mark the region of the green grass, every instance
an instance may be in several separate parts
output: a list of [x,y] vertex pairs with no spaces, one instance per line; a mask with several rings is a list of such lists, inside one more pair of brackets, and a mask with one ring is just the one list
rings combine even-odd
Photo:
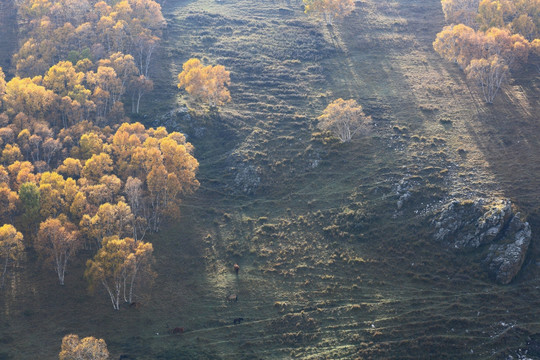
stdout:
[[[115,358],[124,353],[138,359],[371,359],[502,359],[524,345],[528,334],[540,331],[534,311],[540,304],[534,261],[514,284],[504,287],[493,284],[486,276],[476,254],[456,254],[432,242],[427,213],[449,198],[500,195],[511,197],[531,218],[533,229],[539,229],[535,202],[538,153],[536,114],[538,110],[537,82],[525,75],[491,107],[484,106],[477,94],[469,89],[458,69],[444,62],[431,50],[431,43],[443,20],[439,0],[360,1],[356,12],[332,29],[302,14],[299,1],[168,1],[163,9],[169,23],[160,57],[155,62],[156,91],[145,99],[143,120],[150,125],[184,102],[196,108],[174,85],[183,62],[196,55],[208,63],[225,65],[231,72],[233,101],[215,115],[198,108],[191,116],[173,117],[180,129],[188,134],[200,163],[201,190],[184,201],[181,218],[150,239],[155,244],[157,278],[150,295],[141,298],[142,308],[113,311],[104,293],[86,294],[81,260],[71,266],[64,288],[57,286],[53,272],[28,262],[13,278],[11,291],[1,297],[0,358],[27,359],[41,353],[44,358],[55,358],[63,335],[71,332],[105,338]],[[341,145],[316,130],[315,118],[336,97],[356,98],[377,125],[369,137]],[[252,195],[245,194],[235,183],[237,170],[248,164],[256,168],[261,183]],[[397,186],[405,179],[412,197],[398,210]],[[168,335],[167,329],[182,325],[187,331],[179,336]],[[225,301],[232,292],[238,295],[238,303]],[[242,267],[237,278],[231,268],[235,262]],[[245,318],[239,326],[232,323],[237,317]]]

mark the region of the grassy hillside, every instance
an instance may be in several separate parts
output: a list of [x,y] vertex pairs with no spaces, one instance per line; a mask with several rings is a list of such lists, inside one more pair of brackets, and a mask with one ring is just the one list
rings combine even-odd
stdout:
[[13,1],[9,0],[0,2],[0,32],[3,36],[0,36],[0,65],[4,70],[4,72],[9,74],[11,61],[11,57],[17,46],[17,33],[16,12]]
[[[150,240],[155,244],[158,276],[151,296],[141,299],[142,308],[113,311],[104,294],[86,295],[81,263],[67,275],[65,289],[57,286],[53,275],[28,262],[30,269],[15,276],[10,293],[2,298],[2,314],[7,320],[0,323],[0,359],[30,359],[37,353],[52,359],[58,352],[62,336],[71,332],[105,338],[115,358],[150,359],[408,359],[503,359],[525,347],[528,337],[540,330],[534,311],[540,304],[534,251],[522,276],[510,286],[494,285],[471,255],[454,253],[433,242],[426,215],[449,199],[499,195],[511,198],[533,220],[533,232],[539,234],[536,211],[538,195],[538,73],[527,68],[492,106],[485,106],[457,68],[439,59],[430,45],[444,22],[439,0],[359,1],[356,12],[339,25],[329,28],[302,13],[299,1],[207,0],[168,0],[163,8],[169,24],[161,57],[156,62],[156,91],[145,100],[147,122],[172,124],[188,134],[199,158],[201,189],[183,204],[181,219]],[[170,111],[190,100],[180,95],[174,83],[184,61],[195,56],[231,69],[233,102],[217,113]],[[377,124],[371,136],[342,145],[316,131],[314,118],[336,97],[355,98]],[[412,197],[398,210],[397,201],[404,187]],[[167,328],[185,327],[184,335],[168,335]],[[231,269],[234,262],[242,266],[238,278]],[[238,294],[238,302],[227,302],[227,295]],[[239,316],[245,319],[239,326],[232,323]]]

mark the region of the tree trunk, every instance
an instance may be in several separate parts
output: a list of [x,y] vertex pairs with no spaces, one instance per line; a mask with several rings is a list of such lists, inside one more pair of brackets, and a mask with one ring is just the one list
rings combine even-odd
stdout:
[[140,101],[142,97],[143,94],[141,90],[139,90],[136,104],[136,111],[137,115],[139,113],[139,109]]
[[131,278],[129,294],[129,301],[130,303],[133,302],[133,292],[134,284],[138,270],[138,267],[136,266]]
[[5,260],[3,272],[1,277],[0,288],[3,288],[5,281],[5,276],[7,272],[7,268],[9,259],[9,255],[7,255]]
[[106,289],[110,297],[113,307],[114,310],[119,310],[119,297],[120,293],[117,284],[117,293],[116,297],[112,290],[109,287],[106,281],[102,279],[102,283]]

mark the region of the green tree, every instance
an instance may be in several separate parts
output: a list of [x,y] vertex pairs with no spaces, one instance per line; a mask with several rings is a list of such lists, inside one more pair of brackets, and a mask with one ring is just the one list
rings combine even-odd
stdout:
[[40,215],[40,194],[38,186],[32,182],[26,182],[21,185],[19,189],[19,197],[21,204],[22,210],[22,214],[21,221],[24,229],[31,230],[29,229],[34,229],[31,233],[37,232],[37,227],[39,223]]

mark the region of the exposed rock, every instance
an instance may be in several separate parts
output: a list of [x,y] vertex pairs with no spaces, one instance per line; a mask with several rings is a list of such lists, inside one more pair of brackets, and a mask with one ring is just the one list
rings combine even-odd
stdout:
[[261,150],[260,144],[270,136],[269,131],[256,127],[251,132],[244,140],[241,146],[231,151],[227,159],[228,164],[230,165],[229,170],[234,177],[234,187],[238,190],[247,194],[254,194],[261,184],[264,173],[261,164],[265,164],[267,154]]
[[166,127],[170,131],[181,131],[180,122],[192,124],[192,119],[186,106],[180,106],[156,118],[153,123],[154,127],[162,126]]
[[254,165],[249,164],[240,166],[237,170],[237,173],[234,181],[236,186],[243,192],[247,194],[252,194],[256,191],[259,186],[261,180],[260,178],[258,169]]
[[437,229],[435,236],[436,241],[445,241],[451,246],[457,249],[473,248],[477,248],[482,245],[491,243],[501,232],[505,227],[513,215],[510,201],[505,199],[494,200],[490,202],[484,199],[478,199],[474,201],[465,201],[461,202],[456,200],[445,206],[440,214],[434,222]]
[[404,202],[405,202],[411,197],[411,193],[407,191],[406,193],[402,194],[399,198],[397,202],[397,209],[400,210],[403,206]]
[[413,186],[407,179],[403,179],[397,184],[396,189],[396,195],[399,196],[398,200],[396,204],[398,210],[401,210],[405,202],[406,202],[410,199],[412,195],[410,191],[411,189],[412,191]]
[[455,249],[466,250],[472,250],[489,245],[488,254],[484,261],[489,273],[498,283],[507,284],[516,276],[524,262],[531,238],[531,230],[529,224],[521,220],[519,214],[514,214],[510,200],[506,199],[498,199],[489,201],[485,199],[477,199],[473,201],[460,201],[454,200],[443,208],[433,221],[436,228],[434,236],[435,240],[442,242]]
[[526,345],[526,348],[529,355],[534,356],[540,357],[540,334],[534,334],[529,337],[529,338]]
[[484,260],[488,264],[490,275],[494,277],[498,283],[507,284],[516,276],[523,264],[531,239],[531,229],[529,223],[521,221],[519,213],[513,217],[503,238],[497,243],[490,246],[487,258]]

